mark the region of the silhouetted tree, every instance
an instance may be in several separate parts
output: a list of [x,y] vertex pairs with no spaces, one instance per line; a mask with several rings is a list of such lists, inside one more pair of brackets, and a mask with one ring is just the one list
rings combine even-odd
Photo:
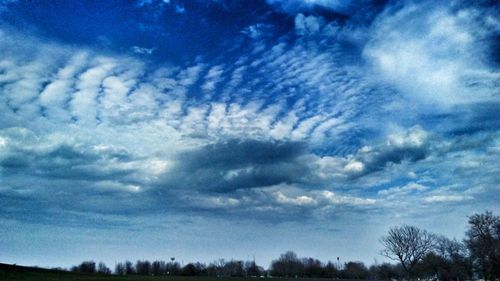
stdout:
[[325,271],[326,275],[322,277],[333,278],[338,277],[338,271],[335,265],[335,264],[330,261],[325,265]]
[[415,267],[414,271],[416,275],[422,278],[429,279],[448,280],[448,264],[444,258],[434,252],[428,252],[422,259]]
[[165,275],[166,273],[166,263],[163,261],[154,261],[151,265],[151,272],[153,275],[158,276]]
[[195,264],[191,263],[189,263],[183,267],[182,270],[182,275],[187,276],[199,276],[200,274],[200,272]]
[[115,271],[113,272],[117,275],[126,275],[127,273],[125,264],[121,263],[117,263],[115,266]]
[[220,260],[216,260],[210,263],[207,268],[207,275],[212,276],[219,277],[223,276],[224,272],[224,267],[226,263],[224,259],[218,259]]
[[274,276],[279,276],[294,277],[300,275],[302,271],[303,266],[301,262],[293,251],[289,251],[279,256],[278,260],[274,260],[271,265],[271,274]]
[[238,277],[243,277],[244,275],[243,261],[233,260],[230,261],[225,263],[224,267],[223,268],[223,276]]
[[125,269],[126,275],[132,275],[136,273],[136,272],[132,263],[133,262],[127,261],[125,261]]
[[401,271],[398,267],[397,265],[393,265],[388,263],[382,263],[384,264],[376,265],[372,265],[370,268],[370,273],[373,279],[378,280],[389,280],[400,279],[402,276]]
[[302,272],[304,276],[311,277],[324,277],[325,273],[323,266],[323,264],[318,259],[310,258],[304,258],[300,261],[302,262],[303,272]]
[[500,217],[493,215],[491,211],[487,211],[483,214],[474,214],[468,218],[469,228],[466,233],[465,243],[468,248],[476,270],[485,281],[494,280],[500,277]]
[[434,252],[441,258],[441,267],[438,276],[441,280],[464,280],[472,278],[472,265],[470,257],[468,255],[466,246],[455,239],[451,240],[444,236],[436,236],[435,248]]
[[255,261],[248,261],[244,263],[244,268],[246,275],[246,276],[257,277],[259,277],[263,275],[264,271],[264,269],[256,264]]
[[181,273],[181,267],[179,263],[177,262],[168,262],[166,265],[166,271],[167,275],[171,275],[174,276],[182,274]]
[[146,260],[144,261],[138,260],[136,263],[135,270],[136,268],[136,273],[139,275],[151,275],[151,264],[150,262]]
[[343,274],[345,278],[350,279],[365,279],[369,276],[369,272],[365,265],[361,262],[347,262],[344,266],[343,270]]
[[71,271],[75,272],[84,273],[95,273],[96,271],[96,265],[94,261],[85,261],[80,264],[81,265],[71,267]]
[[106,263],[100,262],[99,262],[98,266],[97,271],[99,274],[103,274],[107,275],[111,274],[111,270],[104,264]]
[[418,263],[431,251],[434,244],[433,235],[425,231],[413,226],[403,225],[404,226],[391,228],[386,236],[383,236],[380,240],[384,247],[382,254],[390,259],[397,260],[400,262],[408,277],[412,278],[414,273],[413,270]]

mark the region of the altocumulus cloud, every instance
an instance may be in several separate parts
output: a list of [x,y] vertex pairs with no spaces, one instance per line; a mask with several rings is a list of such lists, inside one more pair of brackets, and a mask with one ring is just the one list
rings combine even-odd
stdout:
[[[75,50],[66,46],[53,46],[32,37],[24,38],[4,32],[3,48],[11,55],[1,62],[5,73],[2,77],[6,84],[3,99],[5,127],[2,131],[2,172],[7,180],[5,190],[17,195],[18,185],[35,200],[65,205],[61,207],[103,212],[132,209],[161,210],[175,200],[185,198],[191,192],[202,192],[208,196],[212,193],[233,192],[243,189],[263,189],[283,184],[306,185],[295,189],[307,191],[317,184],[326,189],[326,183],[318,174],[316,162],[323,158],[308,152],[307,139],[312,138],[321,143],[328,132],[344,121],[329,114],[299,118],[303,108],[287,113],[287,106],[278,101],[270,103],[258,94],[257,99],[250,102],[215,100],[208,104],[191,102],[188,96],[191,86],[199,80],[213,81],[221,66],[208,69],[203,63],[183,68],[162,67],[147,71],[148,66],[134,58],[96,55],[92,50]],[[158,192],[169,195],[148,207],[139,205]],[[18,50],[12,47],[22,41],[32,41],[31,48]],[[283,195],[271,203],[293,206]],[[206,82],[200,87],[204,91],[213,91],[216,83]],[[264,200],[270,201],[276,194],[270,193]],[[52,73],[47,73],[46,64],[52,65]],[[128,200],[135,196],[138,202],[131,204]],[[319,204],[304,204],[314,209]],[[206,68],[206,78],[199,77]],[[104,198],[114,201],[110,206]],[[50,196],[56,189],[58,196]],[[35,187],[28,182],[38,182]],[[80,202],[73,205],[69,201]]]

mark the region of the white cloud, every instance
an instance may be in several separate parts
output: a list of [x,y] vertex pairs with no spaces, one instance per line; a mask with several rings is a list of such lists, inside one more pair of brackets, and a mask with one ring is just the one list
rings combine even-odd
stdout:
[[354,160],[352,160],[347,163],[344,168],[347,172],[352,173],[357,173],[362,172],[364,168],[364,164],[361,162]]
[[7,140],[4,138],[0,137],[0,148],[3,148],[7,146]]
[[429,137],[429,134],[419,126],[413,126],[409,130],[405,130],[389,135],[386,144],[390,147],[422,147],[427,141]]
[[211,67],[205,77],[205,82],[202,86],[202,89],[206,91],[213,91],[218,83],[222,81],[221,76],[223,72],[223,66],[219,65]]
[[324,24],[324,19],[319,17],[309,16],[304,16],[303,14],[299,13],[295,18],[295,29],[298,35],[304,35],[315,34],[319,32],[321,28]]
[[259,23],[248,26],[241,31],[241,33],[246,35],[255,40],[256,40],[268,35],[269,31],[273,28],[273,26],[269,24]]
[[136,193],[141,191],[141,187],[137,185],[129,184],[124,184],[119,182],[113,181],[103,181],[95,184],[94,186],[97,190],[101,190],[122,191],[126,191],[132,193]]
[[321,191],[319,193],[322,198],[327,200],[330,204],[343,204],[359,206],[368,205],[372,205],[378,202],[374,199],[368,198],[363,198],[348,196],[339,196],[334,193],[330,191]]
[[297,196],[295,197],[291,197],[287,196],[280,191],[278,191],[274,193],[274,195],[276,200],[279,204],[303,206],[313,205],[317,202],[312,198],[308,196],[304,195]]
[[420,192],[425,191],[429,189],[428,187],[414,182],[412,182],[400,187],[392,187],[388,189],[380,190],[378,193],[378,195],[394,197],[395,196],[405,195],[410,193],[413,192]]
[[375,72],[398,87],[404,93],[414,100],[443,105],[451,105],[475,102],[495,100],[498,93],[494,86],[500,77],[499,72],[488,66],[487,62],[483,59],[489,48],[486,38],[491,31],[485,27],[484,19],[480,12],[472,7],[459,8],[443,5],[434,5],[434,2],[411,2],[399,9],[389,8],[379,16],[371,30],[372,36],[371,40],[364,49],[364,56],[375,66]]
[[[457,194],[431,193],[434,182],[444,178],[451,182],[447,175],[472,173],[480,170],[491,177],[494,157],[453,150],[456,144],[433,133],[431,128],[403,126],[396,120],[394,125],[381,121],[368,121],[390,113],[393,120],[401,118],[390,109],[379,110],[391,98],[391,91],[377,89],[362,69],[343,65],[342,50],[337,44],[326,43],[317,38],[333,31],[331,23],[325,23],[323,19],[298,15],[296,21],[298,33],[304,32],[295,44],[280,40],[268,48],[261,35],[248,30],[255,40],[255,46],[265,46],[257,52],[220,64],[213,64],[202,59],[184,66],[157,66],[148,64],[139,58],[112,54],[100,55],[99,51],[46,43],[31,38],[30,49],[13,50],[12,46],[25,41],[5,31],[1,35],[0,49],[9,51],[9,55],[0,59],[0,82],[4,91],[0,98],[3,126],[24,126],[11,138],[6,131],[0,131],[0,150],[11,152],[18,150],[45,155],[66,144],[70,152],[90,156],[89,163],[80,165],[62,157],[51,163],[49,157],[32,162],[38,168],[26,173],[47,185],[48,177],[63,177],[53,171],[68,166],[73,171],[65,176],[79,182],[77,171],[84,175],[93,175],[89,181],[93,191],[124,192],[146,197],[159,188],[169,200],[186,199],[180,203],[197,208],[220,208],[229,212],[263,210],[287,213],[303,208],[305,214],[328,212],[337,208],[387,207],[391,196],[401,195],[401,202],[431,202],[458,200]],[[214,176],[227,186],[246,176],[248,181],[289,169],[294,174],[272,180],[279,182],[293,181],[294,186],[283,185],[259,187],[221,187],[232,190],[224,194],[212,194],[200,191],[195,187],[194,195],[181,186],[170,189],[163,188],[167,183],[165,175],[171,175],[182,162],[178,157],[184,152],[233,139],[277,143],[295,141],[306,147],[293,160],[278,164],[275,171],[264,165],[226,167],[216,171]],[[446,38],[459,23],[445,20],[432,30],[434,38]],[[376,200],[362,195],[372,187],[385,185]],[[459,45],[471,44],[467,36],[456,34],[456,38],[448,39]],[[369,47],[377,51],[383,51],[375,40]],[[405,121],[414,117],[411,112],[403,111]],[[433,174],[434,169],[445,171],[439,176]],[[1,162],[11,154],[6,153],[0,157]],[[489,185],[485,184],[484,192],[490,192]],[[206,95],[190,98],[200,92]],[[413,181],[403,187],[399,183]],[[396,30],[396,38],[403,36]],[[359,132],[368,131],[368,137]],[[19,90],[23,95],[14,95]]]
[[130,49],[135,53],[141,55],[151,55],[155,50],[155,48],[150,48],[135,46],[134,46]]
[[424,198],[423,200],[428,203],[432,203],[451,202],[459,202],[461,201],[473,199],[471,196],[455,195],[432,195],[434,196],[429,196]]
[[241,202],[237,199],[233,198],[220,197],[206,196],[200,196],[198,204],[200,208],[201,207],[212,209],[221,209],[234,208],[239,206]]
[[95,64],[91,68],[87,69],[77,77],[76,86],[77,91],[74,93],[70,103],[72,115],[82,122],[92,124],[96,122],[98,112],[97,109],[97,100],[101,92],[103,79],[110,75],[114,67],[116,67],[116,63],[113,59],[107,58],[98,58],[94,60]]

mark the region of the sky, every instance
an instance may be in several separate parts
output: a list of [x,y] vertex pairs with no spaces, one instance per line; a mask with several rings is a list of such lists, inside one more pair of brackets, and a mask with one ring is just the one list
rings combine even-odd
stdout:
[[148,259],[209,262],[219,258],[253,260],[264,267],[287,250],[324,260],[383,262],[379,240],[392,226],[408,224],[461,240],[467,227],[467,216],[487,210],[499,213],[500,191],[500,7],[496,1],[409,1],[276,0],[234,1],[227,0],[51,1],[0,0],[0,237],[0,262],[28,265],[69,267],[84,260],[105,261],[111,268],[118,261]]

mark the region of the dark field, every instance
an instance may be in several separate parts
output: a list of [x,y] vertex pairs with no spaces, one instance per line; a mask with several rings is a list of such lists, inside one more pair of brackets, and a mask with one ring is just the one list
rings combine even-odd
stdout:
[[[286,281],[290,280],[299,281],[326,281],[332,279],[310,278],[259,278],[251,277],[247,278],[235,277],[219,277],[221,278],[211,277],[171,276],[166,277],[162,276],[121,276],[109,275],[87,274],[72,273],[70,272],[28,267],[0,264],[0,281],[20,280],[33,281],[123,281],[131,280],[129,281],[158,281],[162,280],[167,281],[189,281],[193,280],[198,281],[252,281],[264,280],[268,281],[273,280]],[[346,281],[350,280],[342,280]]]

